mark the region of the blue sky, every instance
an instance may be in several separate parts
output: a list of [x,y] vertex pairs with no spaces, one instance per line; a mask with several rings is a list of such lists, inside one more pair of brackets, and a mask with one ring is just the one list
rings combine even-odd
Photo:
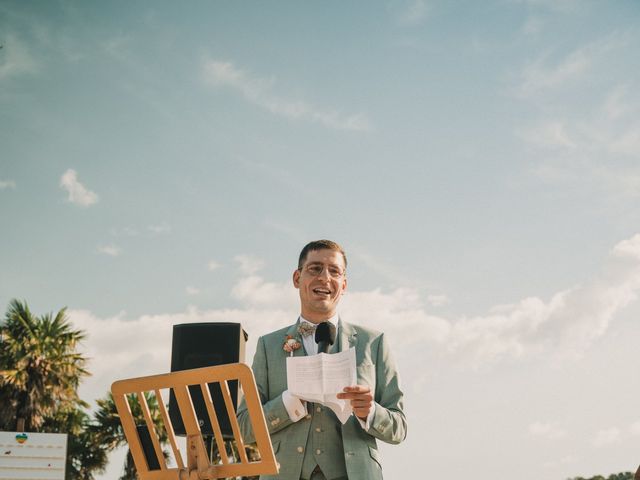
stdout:
[[[102,396],[116,378],[168,371],[171,324],[187,321],[240,321],[250,334],[249,361],[258,336],[295,320],[298,305],[290,279],[300,249],[309,239],[330,238],[343,244],[349,257],[349,293],[344,297],[343,317],[388,331],[407,389],[410,432],[406,444],[383,448],[387,478],[410,478],[419,469],[435,477],[466,478],[471,467],[479,479],[552,479],[636,469],[640,439],[639,382],[636,370],[640,277],[640,108],[639,3],[631,1],[523,1],[451,2],[411,1],[377,2],[191,2],[2,2],[0,19],[0,306],[15,297],[27,299],[36,313],[68,306],[73,321],[90,334],[85,346],[94,375],[83,387],[87,399]],[[114,466],[104,478],[118,476]]]

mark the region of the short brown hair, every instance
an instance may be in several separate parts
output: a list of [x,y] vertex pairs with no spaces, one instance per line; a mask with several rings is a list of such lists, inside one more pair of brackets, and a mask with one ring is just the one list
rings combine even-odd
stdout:
[[298,269],[301,270],[307,257],[309,252],[313,251],[322,250],[326,249],[336,251],[341,253],[343,258],[346,270],[347,262],[346,255],[342,247],[337,243],[330,240],[323,239],[310,242],[303,248],[299,256],[298,265]]

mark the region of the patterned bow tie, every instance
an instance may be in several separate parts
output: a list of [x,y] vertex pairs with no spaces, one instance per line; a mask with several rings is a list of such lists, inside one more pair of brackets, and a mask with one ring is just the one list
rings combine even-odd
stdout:
[[307,337],[311,335],[315,332],[317,325],[315,324],[311,324],[307,322],[300,322],[297,329],[298,333],[302,335],[303,337]]

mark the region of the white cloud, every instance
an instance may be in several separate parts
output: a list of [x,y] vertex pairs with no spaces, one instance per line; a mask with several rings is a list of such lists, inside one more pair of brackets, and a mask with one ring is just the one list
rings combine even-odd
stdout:
[[432,306],[436,307],[443,306],[451,302],[448,296],[443,294],[431,294],[427,296],[427,303]]
[[640,124],[637,123],[633,125],[625,132],[611,142],[610,147],[611,151],[615,153],[637,157],[640,157]]
[[60,186],[68,192],[68,201],[75,204],[85,207],[95,204],[98,200],[98,195],[95,193],[89,190],[81,183],[77,180],[77,172],[72,169],[68,169],[62,176],[60,180]]
[[603,109],[609,119],[615,120],[633,111],[633,107],[627,99],[629,89],[625,86],[618,86],[613,88],[611,92],[607,95]]
[[529,433],[534,436],[542,437],[548,439],[559,439],[564,437],[568,434],[565,430],[554,424],[550,423],[538,422],[533,422],[529,427]]
[[[640,287],[640,234],[616,244],[602,274],[591,282],[557,293],[547,302],[535,297],[526,298],[514,304],[493,307],[487,314],[469,317],[447,318],[431,314],[416,290],[399,288],[389,292],[378,289],[347,292],[340,305],[340,314],[351,322],[384,331],[398,357],[412,351],[412,358],[404,374],[409,378],[420,378],[424,371],[421,355],[427,352],[475,369],[504,358],[538,355],[562,357],[580,355],[596,339],[604,334],[620,309],[634,300]],[[231,294],[241,305],[237,308],[224,308],[202,311],[192,307],[181,313],[144,315],[128,320],[123,313],[109,318],[99,318],[89,312],[73,310],[68,313],[76,326],[87,330],[86,350],[93,359],[90,370],[96,375],[87,381],[87,388],[100,396],[116,376],[128,377],[168,371],[171,325],[180,323],[222,321],[242,323],[251,338],[247,348],[247,360],[251,360],[257,337],[294,322],[299,312],[297,292],[290,282],[270,282],[255,274],[246,274],[234,285]],[[528,428],[532,435],[560,438],[564,431],[551,423],[535,422]],[[608,430],[599,433],[594,441],[599,445],[614,441],[620,434]],[[131,343],[122,341],[123,330],[137,348],[130,348]]]
[[160,223],[162,224],[154,225],[150,225],[146,228],[151,234],[158,235],[167,234],[171,232],[171,226],[166,223]]
[[285,308],[294,311],[297,306],[297,294],[291,282],[279,283],[267,282],[261,277],[254,275],[250,275],[239,280],[232,290],[232,297],[245,303],[252,306],[256,306],[280,308]]
[[[574,154],[575,158],[584,158],[591,164],[606,163],[601,159],[605,156],[618,155],[640,156],[640,124],[636,118],[640,108],[640,98],[630,95],[626,87],[616,86],[611,89],[602,102],[598,101],[590,115],[582,115],[577,119],[572,120],[546,119],[534,126],[518,130],[519,136],[533,146],[550,149],[575,149]],[[600,158],[600,162],[595,161]]]
[[546,462],[543,463],[543,466],[547,468],[557,468],[557,467],[576,463],[578,461],[578,457],[574,455],[570,454],[562,457],[560,459]]
[[569,149],[577,147],[575,142],[571,140],[566,130],[566,125],[564,121],[551,120],[543,123],[533,128],[520,131],[520,136],[528,142],[536,146],[548,148],[560,148]]
[[122,251],[119,247],[112,244],[108,245],[100,246],[97,248],[98,252],[109,256],[116,257],[120,255]]
[[204,63],[204,72],[206,80],[215,87],[229,87],[241,93],[246,100],[276,115],[296,120],[305,120],[317,122],[327,127],[342,130],[365,131],[371,130],[371,125],[366,115],[360,113],[356,114],[346,115],[331,109],[322,109],[302,101],[283,98],[271,93],[272,88],[275,82],[273,79],[265,79],[252,77],[229,62],[225,62],[209,60]]
[[[368,291],[347,291],[342,301],[341,310],[349,321],[359,324],[367,325],[375,329],[387,332],[393,337],[402,339],[404,346],[427,342],[444,347],[451,334],[452,325],[450,321],[441,317],[431,315],[425,310],[419,295],[416,290],[405,288],[398,288],[386,294],[379,289]],[[412,332],[408,336],[407,332]]]
[[556,63],[549,60],[549,55],[544,55],[526,65],[520,73],[520,82],[517,88],[519,94],[526,97],[551,89],[562,87],[569,82],[580,78],[586,74],[598,58],[613,49],[616,45],[615,39],[607,37],[575,50]]
[[532,172],[546,182],[560,184],[582,190],[587,189],[608,200],[614,200],[640,196],[640,168],[635,160],[640,158],[640,123],[636,120],[640,109],[640,96],[622,85],[612,87],[603,99],[596,99],[592,112],[573,119],[545,119],[535,125],[516,129],[516,135],[523,139],[528,146],[540,151],[535,151],[535,162]]
[[186,294],[190,296],[198,295],[200,293],[200,289],[197,288],[192,286],[187,286],[185,289]]
[[[250,336],[250,345],[247,349],[246,358],[250,364],[257,337],[295,320],[295,314],[277,309],[226,309],[202,311],[190,306],[185,312],[172,314],[158,314],[144,315],[129,320],[124,313],[105,318],[101,318],[86,310],[68,310],[69,317],[75,327],[86,331],[88,335],[81,348],[91,360],[88,368],[92,372],[92,376],[85,380],[80,389],[81,398],[92,399],[104,396],[115,380],[168,372],[170,368],[172,327],[176,324],[210,322],[230,322],[241,323]],[[123,332],[126,332],[127,341],[123,341]]]
[[425,1],[423,0],[412,0],[398,16],[398,21],[401,25],[408,26],[413,26],[422,24],[428,15],[429,9]]
[[208,262],[207,267],[209,271],[213,271],[219,268],[220,268],[221,265],[217,262],[213,260],[212,260]]
[[430,315],[424,307],[417,292],[410,289],[398,289],[386,295],[379,290],[346,293],[343,309],[351,318],[403,337],[409,329],[413,334],[405,342],[431,342],[439,345],[441,350],[456,354],[457,358],[467,357],[476,367],[505,357],[520,357],[528,354],[551,353],[559,357],[579,357],[594,341],[605,333],[615,316],[625,307],[635,300],[640,289],[640,233],[614,247],[603,269],[603,273],[591,281],[554,294],[548,302],[536,297],[530,297],[513,304],[496,306],[483,315],[453,319]]
[[264,261],[256,257],[249,255],[245,254],[235,255],[234,260],[239,263],[240,269],[243,274],[251,275],[257,272],[262,269],[265,265]]
[[619,441],[621,436],[620,430],[616,427],[612,427],[607,429],[601,430],[596,434],[592,442],[594,446],[599,448],[608,446]]
[[628,257],[632,258],[636,260],[640,260],[640,234],[637,234],[632,237],[624,240],[620,242],[615,246],[612,253],[619,257]]
[[3,41],[2,55],[0,57],[0,80],[11,77],[29,73],[33,73],[37,71],[38,67],[36,62],[25,45],[14,36],[9,33]]
[[554,66],[545,65],[545,58],[536,60],[525,67],[522,73],[522,81],[519,89],[521,94],[526,96],[548,88],[557,87],[569,80],[582,74],[591,66],[592,61],[583,50],[577,50],[564,59],[563,61]]
[[640,436],[640,420],[635,422],[630,425],[629,430],[631,434],[636,436]]
[[11,180],[0,180],[0,190],[9,189],[14,189],[16,188],[16,184],[15,181]]

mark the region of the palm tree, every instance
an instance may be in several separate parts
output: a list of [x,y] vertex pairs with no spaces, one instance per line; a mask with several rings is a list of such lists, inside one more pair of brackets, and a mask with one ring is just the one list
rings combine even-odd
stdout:
[[[98,408],[95,412],[91,430],[95,432],[97,442],[103,446],[108,452],[127,445],[127,442],[111,392],[105,397],[96,401]],[[154,426],[159,435],[160,444],[166,444],[168,439],[156,397],[149,392],[144,392],[144,396],[149,409]],[[129,395],[128,400],[134,420],[139,425],[145,424],[141,406],[135,395]],[[123,474],[119,480],[136,480],[136,469],[129,449],[126,456]],[[166,450],[163,455],[168,456]]]
[[57,410],[75,406],[80,400],[77,393],[77,388],[82,377],[89,375],[85,367],[87,359],[76,351],[77,343],[84,338],[84,332],[73,329],[66,314],[66,308],[61,309],[54,317],[51,313],[38,317],[34,316],[30,311],[26,302],[12,299],[5,315],[5,322],[0,328],[0,427],[7,430],[32,431],[40,427],[47,416],[52,417]]

